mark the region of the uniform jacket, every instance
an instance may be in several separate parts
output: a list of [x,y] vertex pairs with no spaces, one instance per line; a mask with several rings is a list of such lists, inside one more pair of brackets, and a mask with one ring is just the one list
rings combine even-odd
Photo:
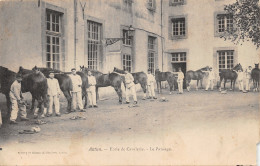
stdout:
[[246,77],[247,79],[251,79],[251,75],[252,69],[246,69],[245,73],[246,75]]
[[152,84],[154,84],[155,81],[156,83],[155,78],[152,74],[147,74],[147,84],[148,86]]
[[15,100],[21,100],[21,83],[19,83],[16,79],[11,86],[9,94],[10,98],[11,98]]
[[52,78],[48,78],[47,81],[48,88],[47,93],[49,96],[54,96],[60,94],[60,87],[57,79],[56,78],[50,79]]
[[184,77],[184,76],[183,72],[177,72],[178,76],[178,81],[183,81]]
[[77,92],[81,91],[82,82],[81,78],[78,74],[74,75],[72,74],[70,75],[72,82],[72,87],[73,85],[72,92]]
[[125,78],[126,88],[130,88],[130,87],[134,86],[134,81],[133,83],[134,79],[131,73],[127,73],[125,76]]
[[93,76],[88,76],[88,82],[90,86],[95,86],[96,84],[96,78]]

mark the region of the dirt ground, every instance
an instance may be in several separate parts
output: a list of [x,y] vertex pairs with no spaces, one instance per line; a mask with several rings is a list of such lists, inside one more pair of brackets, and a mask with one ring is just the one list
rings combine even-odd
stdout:
[[[120,105],[116,96],[110,96],[103,100],[98,102],[99,109],[90,108],[84,113],[80,113],[64,114],[60,117],[51,117],[43,119],[48,124],[38,125],[41,129],[40,133],[30,134],[19,134],[19,131],[33,127],[35,120],[31,118],[29,122],[19,122],[19,125],[14,125],[4,124],[0,130],[0,164],[55,164],[77,164],[92,165],[109,164],[113,165],[118,164],[144,165],[151,164],[156,165],[160,164],[183,165],[213,165],[256,164],[256,145],[259,140],[259,93],[246,93],[228,91],[228,94],[222,94],[216,90],[212,92],[206,92],[202,90],[189,92],[185,92],[181,96],[175,93],[169,96],[168,91],[163,90],[163,94],[157,96],[158,98],[165,97],[169,102],[160,102],[160,100],[141,100],[142,94],[138,92],[138,107],[129,107],[125,104]],[[71,120],[70,118],[77,115],[85,118],[77,120]],[[65,111],[66,102],[62,99],[62,106],[61,113]],[[1,102],[1,108],[6,107]]]

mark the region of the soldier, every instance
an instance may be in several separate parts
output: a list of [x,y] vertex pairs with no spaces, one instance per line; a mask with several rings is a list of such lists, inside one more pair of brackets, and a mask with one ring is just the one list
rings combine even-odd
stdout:
[[49,78],[47,78],[47,82],[48,88],[47,93],[49,101],[49,106],[47,116],[48,118],[48,116],[52,116],[53,111],[52,110],[54,104],[55,112],[56,116],[60,116],[60,105],[59,101],[60,91],[61,91],[60,88],[58,81],[55,77],[54,79],[54,71],[50,71],[49,74]]
[[130,73],[125,69],[126,74],[125,75],[126,91],[126,104],[127,104],[131,103],[129,102],[129,98],[130,94],[133,95],[134,103],[135,104],[137,104],[136,90],[135,88],[134,79],[131,73]]
[[97,108],[98,107],[96,103],[96,78],[92,75],[91,71],[88,71],[88,79],[89,87],[87,88],[88,98],[90,103],[89,108],[93,107]]
[[214,73],[212,70],[212,66],[211,68],[210,66],[209,71],[203,71],[208,73],[208,78],[206,87],[205,91],[208,91],[209,86],[210,87],[212,92],[213,90],[214,82],[213,82],[215,78]]
[[148,99],[154,98],[152,99],[158,99],[155,97],[154,88],[154,84],[156,81],[155,82],[155,78],[151,73],[151,69],[148,69],[147,80],[147,87],[149,88],[147,88],[149,96]]
[[239,88],[239,90],[245,93],[243,84],[243,80],[244,74],[240,68],[238,71],[233,70],[237,73],[238,76],[237,77]]
[[181,69],[182,68],[179,68],[177,73],[178,75],[177,81],[178,85],[178,92],[179,90],[178,94],[182,94],[183,92],[183,83],[184,75]]
[[249,92],[250,90],[251,76],[252,68],[253,67],[249,66],[248,69],[247,68],[245,72],[246,80],[245,78],[246,90],[245,88],[246,92]]
[[11,104],[11,111],[10,124],[17,124],[16,119],[17,119],[17,115],[20,108],[20,113],[21,121],[27,121],[30,119],[26,118],[27,115],[25,102],[23,100],[21,89],[21,85],[22,77],[19,73],[16,77],[16,79],[11,86],[9,96],[10,96]]
[[[72,81],[72,89],[71,93],[72,97],[72,112],[75,112],[77,108],[77,106],[78,106],[81,112],[85,112],[85,110],[83,110],[82,97],[82,88],[81,90],[82,82],[81,78],[77,73],[76,75],[76,70],[77,69],[73,68],[71,69],[72,73],[70,76],[70,77]],[[66,112],[67,114],[71,112]]]

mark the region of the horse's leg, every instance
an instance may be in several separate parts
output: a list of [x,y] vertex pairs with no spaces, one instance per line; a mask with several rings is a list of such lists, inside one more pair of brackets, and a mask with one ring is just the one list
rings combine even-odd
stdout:
[[[70,112],[71,110],[72,97],[71,96],[69,91],[65,91],[63,92],[65,97],[66,97],[68,103],[67,106],[67,112]],[[85,100],[86,100],[86,99],[85,98]]]
[[146,83],[141,83],[141,86],[143,90],[144,95],[143,93],[143,100],[147,99],[146,98],[146,87],[147,87]]
[[31,107],[30,111],[33,112],[35,107],[35,97],[36,96],[32,95],[32,100]]
[[86,90],[83,90],[82,93],[82,102],[85,97],[84,109],[88,108],[87,107],[87,94]]
[[96,101],[100,100],[99,99],[98,87],[96,87]]
[[186,79],[186,84],[188,93],[190,90],[190,84],[191,80],[190,79]]
[[170,79],[168,82],[168,83],[170,87],[170,91],[169,94],[172,94],[174,83],[173,81],[172,83]]
[[7,94],[9,93],[5,94],[6,98],[7,110],[7,119],[9,119],[11,114],[11,110],[12,112],[11,107],[11,102],[9,94]]
[[226,85],[227,80],[228,79],[224,79],[224,90],[226,90],[225,83]]
[[198,91],[198,90],[199,78],[197,81],[196,91]]
[[200,79],[200,80],[201,87],[199,88],[203,89],[202,84],[203,79]]
[[[235,78],[233,81],[233,92],[235,90],[235,86],[236,80]],[[242,87],[242,89],[243,89],[243,88]]]
[[232,86],[233,80],[231,78],[231,83],[230,90],[232,90]]
[[119,98],[119,103],[122,104],[122,94],[121,85],[118,87],[115,86],[114,88],[117,93],[117,94]]

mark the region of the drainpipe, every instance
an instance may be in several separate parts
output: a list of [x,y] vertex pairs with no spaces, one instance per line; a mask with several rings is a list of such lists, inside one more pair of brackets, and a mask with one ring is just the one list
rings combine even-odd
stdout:
[[77,34],[75,33],[77,33],[76,29],[77,19],[77,0],[74,0],[74,66],[76,69],[77,61],[76,49],[77,43]]
[[164,49],[163,46],[164,48],[163,43],[163,39],[164,41],[163,34],[163,12],[162,14],[163,8],[163,4],[162,0],[160,1],[161,3],[161,45],[162,49],[161,47],[162,53],[162,71],[163,73],[164,65]]

